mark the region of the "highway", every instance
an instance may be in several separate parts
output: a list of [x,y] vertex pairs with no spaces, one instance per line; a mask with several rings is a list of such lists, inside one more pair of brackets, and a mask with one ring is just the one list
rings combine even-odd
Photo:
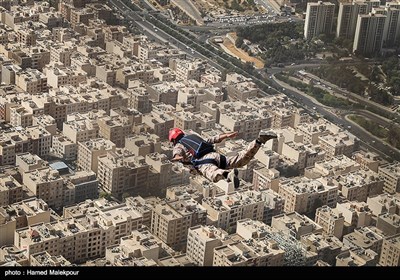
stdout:
[[[304,93],[300,93],[300,91],[291,89],[291,87],[285,87],[284,91],[286,95],[296,102],[299,106],[304,108],[306,111],[311,112],[315,115],[316,113],[322,115],[326,119],[341,127],[346,129],[359,138],[363,146],[368,150],[375,152],[385,159],[391,161],[392,158],[400,161],[400,151],[392,147],[385,142],[376,138],[366,131],[352,122],[347,120],[344,116],[339,116],[334,113],[327,107],[313,101],[311,97]],[[276,87],[282,88],[282,84],[273,79],[273,76],[271,79]],[[359,111],[356,111],[354,113],[358,115]],[[372,118],[369,113],[368,117]],[[374,120],[379,117],[375,117]],[[379,118],[381,122],[383,120]],[[349,112],[346,114],[350,114]]]

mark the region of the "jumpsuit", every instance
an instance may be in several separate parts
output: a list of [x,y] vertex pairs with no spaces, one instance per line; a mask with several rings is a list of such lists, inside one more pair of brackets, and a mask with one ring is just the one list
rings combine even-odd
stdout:
[[[254,139],[246,148],[246,149],[233,156],[226,157],[226,168],[220,168],[219,166],[221,162],[221,155],[216,152],[212,152],[205,155],[199,159],[200,161],[204,159],[211,159],[215,160],[218,165],[211,163],[207,163],[199,165],[197,169],[200,173],[212,182],[216,182],[224,178],[224,173],[227,173],[227,169],[239,168],[245,166],[253,158],[260,148],[261,144],[257,143]],[[193,157],[182,143],[176,143],[173,149],[173,158],[177,155],[183,157],[183,163],[190,163]],[[218,135],[204,140],[207,141],[205,142],[212,144],[221,142],[220,136]]]

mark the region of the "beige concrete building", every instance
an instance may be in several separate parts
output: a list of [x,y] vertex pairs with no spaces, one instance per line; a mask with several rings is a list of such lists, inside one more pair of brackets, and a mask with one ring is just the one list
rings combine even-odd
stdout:
[[160,139],[157,135],[153,134],[147,134],[141,133],[143,134],[139,134],[131,135],[125,138],[125,148],[130,151],[135,155],[137,156],[141,156],[145,157],[147,154],[154,153],[160,153],[161,151],[161,146]]
[[15,230],[21,228],[38,223],[43,222],[50,222],[50,210],[45,202],[41,199],[31,198],[12,204],[0,207],[0,246],[14,244],[14,236]]
[[82,142],[99,137],[99,126],[96,120],[83,117],[76,115],[74,119],[64,122],[63,127],[63,135],[67,137],[75,143]]
[[10,175],[7,175],[4,174],[0,175],[0,206],[7,206],[7,205],[21,201],[23,197],[23,190],[22,186],[15,178]]
[[271,117],[268,115],[262,115],[257,111],[250,108],[242,102],[223,102],[219,104],[220,108],[220,113],[219,124],[226,128],[229,131],[238,131],[238,137],[243,139],[246,141],[251,141],[257,138],[260,130],[267,129],[271,127]]
[[150,229],[151,225],[152,212],[153,210],[152,205],[145,199],[139,196],[135,196],[137,197],[128,197],[125,199],[125,203],[134,210],[139,213],[142,217],[142,224]]
[[18,166],[18,169],[21,174],[33,170],[38,169],[47,165],[47,163],[38,156],[30,153],[23,153],[16,155],[16,166]]
[[378,216],[376,223],[376,227],[382,231],[383,231],[385,235],[390,236],[400,233],[400,216],[396,214],[391,214],[388,213]]
[[296,212],[290,212],[292,213],[282,214],[272,217],[272,221],[271,226],[276,229],[282,232],[288,236],[291,236],[299,240],[301,236],[309,233],[313,233],[317,234],[323,232],[323,228],[319,225],[306,216],[305,215],[301,215]]
[[186,254],[194,261],[196,265],[203,266],[211,266],[213,263],[214,252],[214,248],[222,245],[222,241],[229,234],[224,231],[213,226],[197,225],[197,226],[189,228],[187,242]]
[[29,152],[37,155],[41,157],[46,156],[50,152],[51,144],[51,134],[42,128],[38,126],[32,126],[24,129],[12,129],[1,132],[0,139],[0,165],[11,165],[15,164],[16,157],[15,159],[16,154]]
[[172,81],[171,82],[167,82],[157,83],[150,85],[149,84],[146,88],[149,94],[152,101],[158,103],[162,103],[170,105],[175,107],[177,103],[178,95],[179,88],[184,87],[184,84],[180,82],[176,82]]
[[343,232],[344,218],[342,214],[335,208],[333,209],[326,205],[316,209],[315,222],[320,225],[323,229],[325,234],[329,236],[334,236],[341,239]]
[[265,167],[258,169],[254,169],[253,180],[253,185],[256,190],[266,189],[270,189],[276,192],[278,192],[280,179],[280,174],[278,170],[274,169],[275,168],[270,169],[266,167]]
[[400,191],[400,163],[391,163],[393,164],[389,164],[382,166],[380,166],[378,170],[378,174],[384,179],[384,189],[383,187],[384,192],[391,194],[393,194],[399,191]]
[[191,60],[174,59],[170,59],[169,63],[169,67],[176,73],[176,78],[178,81],[181,80],[185,81],[189,80],[193,80],[200,81],[201,75],[204,74],[207,66],[207,62],[199,59],[197,60],[189,61]]
[[49,66],[46,68],[44,70],[47,80],[48,85],[54,88],[58,88],[64,85],[71,85],[75,87],[79,87],[79,84],[86,82],[87,77],[86,73],[82,70],[69,66],[64,66],[55,64],[54,66]]
[[125,137],[132,133],[132,124],[128,118],[117,116],[112,117],[106,117],[98,119],[99,136],[112,142],[117,146],[115,147],[121,148],[125,146]]
[[43,129],[47,130],[50,134],[54,136],[57,132],[57,128],[56,123],[54,118],[49,115],[34,115],[32,119],[33,121],[33,125],[36,126],[36,125],[43,128]]
[[370,225],[372,221],[372,213],[365,202],[344,202],[340,203],[337,203],[336,208],[339,212],[341,212],[343,216],[346,223],[356,228]]
[[51,149],[54,155],[65,160],[69,161],[76,160],[77,156],[77,151],[78,147],[77,143],[76,143],[72,141],[68,138],[62,135],[54,135],[52,139],[52,147]]
[[393,236],[392,236],[384,240],[382,246],[382,253],[380,257],[379,264],[381,266],[397,266],[397,268],[400,264],[400,235],[398,234]]
[[378,259],[378,254],[373,251],[369,249],[365,250],[357,248],[340,254],[336,257],[336,266],[340,267],[343,266],[347,266],[351,267],[356,266],[376,266]]
[[372,211],[373,215],[378,216],[382,214],[388,213],[391,214],[399,214],[400,206],[400,199],[392,195],[391,195],[384,193],[379,195],[371,197],[368,197],[367,202],[369,209]]
[[73,194],[74,199],[73,203],[79,203],[88,199],[94,199],[98,197],[98,187],[99,183],[96,177],[96,174],[92,171],[78,171],[72,175],[67,177],[64,182],[64,185],[68,188],[73,190]]
[[207,211],[207,223],[223,229],[231,233],[236,227],[237,221],[242,219],[249,218],[253,220],[263,221],[264,205],[265,203],[260,192],[248,190],[249,191],[237,192],[213,197],[203,198],[202,205]]
[[60,266],[58,267],[65,266],[71,266],[71,263],[62,256],[63,255],[53,256],[51,255],[45,251],[43,252],[36,253],[30,255],[30,266],[45,266],[49,267],[54,266]]
[[15,84],[23,90],[29,93],[34,94],[38,93],[47,92],[48,91],[48,87],[47,80],[46,76],[38,70],[36,69],[26,69],[26,70],[18,72],[15,75]]
[[302,123],[296,127],[296,130],[302,133],[304,138],[303,141],[305,143],[314,144],[318,144],[320,136],[324,136],[329,134],[329,132],[326,128],[326,123],[318,120],[317,122],[313,122],[309,123],[305,122],[306,123]]
[[359,14],[357,18],[357,22],[354,39],[353,48],[353,52],[356,52],[358,54],[366,55],[366,56],[375,54],[380,52],[382,48],[383,44],[384,37],[385,23],[387,19],[387,15],[376,13],[371,13],[367,14]]
[[345,155],[350,157],[354,151],[358,150],[359,144],[359,139],[353,135],[347,132],[341,132],[337,134],[332,134],[319,137],[319,144],[321,149],[325,151],[325,158],[329,160],[335,156],[340,155]]
[[29,266],[30,263],[28,258],[26,256],[24,251],[18,250],[20,249],[13,245],[5,245],[0,248],[0,261],[1,265],[0,266]]
[[29,190],[33,192],[35,196],[43,200],[51,207],[59,208],[63,206],[63,180],[58,171],[54,170],[49,167],[44,167],[42,168],[26,172],[23,175],[23,183]]
[[378,173],[378,169],[380,165],[381,159],[376,153],[363,151],[358,151],[354,153],[353,154],[352,159],[353,157],[354,161],[360,164],[361,168],[365,169],[369,169],[373,171],[374,172]]
[[169,115],[165,113],[153,110],[152,112],[148,114],[143,116],[143,123],[147,125],[151,129],[152,133],[157,135],[161,140],[165,140],[168,139],[168,134],[170,129],[174,127],[174,119]]
[[306,251],[306,265],[316,265],[320,261],[322,261],[329,265],[334,266],[336,262],[336,258],[340,253],[347,252],[349,249],[337,238],[333,236],[324,236],[320,234],[309,233],[309,234],[302,235],[300,239],[303,246]]
[[226,89],[228,96],[234,99],[240,100],[241,101],[245,101],[250,98],[255,97],[258,95],[260,91],[256,84],[253,82],[251,78],[247,78],[239,74],[235,73],[228,73],[226,76],[226,80],[227,84]]
[[146,154],[146,158],[145,160],[148,165],[152,167],[152,168],[158,176],[157,175],[158,180],[155,180],[155,182],[151,184],[149,182],[149,186],[151,189],[152,185],[154,189],[164,189],[169,186],[170,186],[173,181],[172,170],[173,165],[165,154],[156,153]]
[[148,64],[146,63],[140,64],[142,63],[132,63],[124,67],[120,68],[116,71],[116,82],[117,82],[123,87],[128,89],[129,81],[134,80],[139,80],[147,84],[151,84],[154,80],[154,71],[152,67]]
[[180,200],[169,202],[165,201],[155,205],[153,208],[151,228],[151,231],[169,246],[176,250],[180,248],[184,248],[187,238],[189,228],[197,225],[206,223],[207,212],[205,208],[192,199]]
[[353,172],[360,170],[360,165],[348,157],[344,155],[340,155],[334,157],[329,160],[327,160],[316,162],[314,167],[306,168],[305,171],[304,176],[308,178],[314,178],[334,176],[338,176]]
[[[280,155],[276,152],[270,149],[267,145],[263,145],[260,149],[255,156],[255,160],[256,159],[260,162],[265,165],[265,168],[270,169],[274,169],[278,168],[279,164]],[[278,141],[271,140],[276,143]]]
[[328,2],[319,1],[315,3],[312,2],[307,4],[306,17],[304,29],[304,39],[311,39],[321,34],[325,34],[328,35],[332,34],[333,30],[333,22],[334,16],[335,4]]
[[100,187],[107,192],[118,197],[121,197],[123,193],[131,193],[131,194],[140,190],[144,190],[147,186],[147,182],[149,174],[149,166],[143,157],[137,157],[126,151],[109,152],[105,155],[98,156],[98,171],[97,173]]
[[106,250],[106,260],[115,265],[124,258],[128,259],[131,258],[145,258],[148,260],[158,261],[161,254],[162,248],[162,241],[152,234],[147,227],[143,226],[133,231],[130,235],[121,238],[120,244],[109,247]]
[[370,249],[377,253],[378,257],[381,256],[381,251],[383,242],[385,239],[384,233],[375,227],[370,226],[368,227],[364,227],[355,229],[353,233],[350,233],[344,236],[343,237],[343,245],[347,246],[351,248],[362,248],[365,250]]
[[92,171],[97,173],[98,169],[98,157],[102,155],[106,155],[110,151],[115,152],[115,148],[116,148],[115,144],[108,140],[101,138],[95,138],[82,142],[78,142],[78,154],[77,163],[78,169],[88,171]]
[[18,106],[18,105],[10,108],[10,124],[15,127],[18,126],[26,127],[28,126],[32,126],[33,120],[33,115],[31,111],[26,109],[24,106]]
[[284,206],[285,202],[283,198],[274,191],[271,189],[266,189],[268,190],[263,190],[261,191],[262,199],[265,201],[263,218],[263,222],[268,225],[271,225],[272,219],[272,217],[283,213],[284,211]]
[[68,41],[63,43],[55,42],[51,45],[50,49],[51,61],[58,62],[62,63],[65,66],[70,66],[71,64],[71,58],[72,54],[76,51],[76,46],[72,41]]
[[349,173],[342,175],[337,179],[335,180],[339,187],[341,191],[342,195],[350,201],[362,201],[366,202],[368,197],[377,195],[383,193],[384,182],[383,178],[378,176],[375,172],[371,171],[364,170],[360,170],[360,171]]
[[295,211],[300,214],[308,213],[312,213],[319,207],[323,205],[327,205],[331,207],[335,207],[338,196],[338,187],[333,185],[324,184],[320,181],[301,177],[294,177],[280,182],[279,193],[285,201],[285,212],[287,213]]
[[145,87],[136,87],[134,88],[129,88],[127,89],[128,99],[129,97],[128,106],[132,108],[133,108],[143,114],[150,113],[152,109],[152,102],[150,93],[147,91]]

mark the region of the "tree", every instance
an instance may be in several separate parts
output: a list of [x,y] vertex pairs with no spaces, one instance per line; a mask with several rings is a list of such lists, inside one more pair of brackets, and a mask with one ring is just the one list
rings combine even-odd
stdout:
[[132,196],[128,193],[124,192],[122,195],[122,201],[124,201],[125,203],[126,198]]
[[242,37],[238,37],[235,43],[235,45],[237,48],[241,48],[244,42],[243,38]]
[[112,200],[111,194],[106,192],[102,192],[99,194],[99,198],[104,198],[110,201]]

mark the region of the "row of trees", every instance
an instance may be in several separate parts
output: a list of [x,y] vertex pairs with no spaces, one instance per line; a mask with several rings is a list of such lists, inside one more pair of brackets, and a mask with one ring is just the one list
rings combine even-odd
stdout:
[[292,80],[287,76],[282,74],[274,74],[278,79],[302,91],[315,98],[319,102],[324,105],[335,108],[349,109],[355,107],[354,103],[352,103],[342,98],[335,97],[328,92],[320,88],[300,82]]

